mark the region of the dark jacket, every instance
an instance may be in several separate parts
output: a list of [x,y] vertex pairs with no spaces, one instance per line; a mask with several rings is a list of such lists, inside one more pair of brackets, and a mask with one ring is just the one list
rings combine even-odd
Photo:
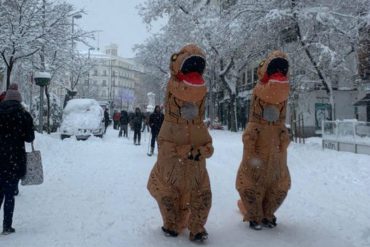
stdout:
[[140,112],[135,112],[135,115],[133,115],[132,123],[134,130],[141,130],[142,126],[143,116],[141,112],[139,111]]
[[104,112],[104,117],[105,125],[108,126],[110,121],[109,116],[109,114],[107,110],[105,111]]
[[33,120],[31,116],[18,101],[5,101],[0,104],[0,174],[1,178],[5,179],[9,178],[12,179],[16,178],[20,179],[25,175],[26,169],[26,155],[24,142],[32,142],[35,137],[34,135]]
[[120,120],[121,125],[128,125],[129,121],[129,117],[127,111],[121,111],[121,115]]
[[152,131],[158,133],[160,129],[164,119],[164,115],[160,112],[155,112],[151,114],[149,118],[149,125]]

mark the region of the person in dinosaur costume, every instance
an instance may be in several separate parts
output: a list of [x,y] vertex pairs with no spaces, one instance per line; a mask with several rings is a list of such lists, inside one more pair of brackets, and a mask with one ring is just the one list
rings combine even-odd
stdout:
[[253,91],[251,106],[249,117],[249,122],[243,134],[243,157],[237,175],[236,182],[236,186],[241,198],[238,202],[238,206],[244,217],[243,221],[248,221],[251,228],[257,230],[261,230],[263,226],[270,228],[277,226],[276,219],[274,214],[286,197],[291,185],[290,175],[287,164],[287,148],[290,142],[288,131],[285,125],[287,100],[290,88],[288,78],[288,73],[289,65],[286,54],[280,51],[274,51],[269,55],[267,59],[261,62],[258,69],[258,75],[259,81]]
[[156,199],[163,219],[163,230],[167,236],[176,237],[186,226],[190,232],[189,239],[193,241],[204,241],[208,235],[204,226],[207,220],[212,201],[210,183],[205,160],[213,155],[212,139],[203,121],[205,110],[205,98],[207,90],[202,76],[206,65],[204,52],[195,45],[189,44],[171,56],[170,67],[171,75],[167,87],[165,102],[165,117],[158,136],[158,158],[151,172],[147,187],[152,196]]

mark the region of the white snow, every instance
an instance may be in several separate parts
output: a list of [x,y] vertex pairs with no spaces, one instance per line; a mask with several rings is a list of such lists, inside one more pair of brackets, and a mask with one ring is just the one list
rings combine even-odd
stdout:
[[51,77],[50,73],[46,72],[35,72],[34,78],[45,78],[50,79]]
[[[14,219],[15,235],[0,236],[0,247],[78,247],[161,246],[193,246],[188,240],[188,230],[177,238],[168,238],[163,235],[160,229],[162,222],[156,202],[149,194],[146,188],[148,175],[157,158],[147,156],[149,134],[143,133],[142,146],[134,146],[131,140],[117,138],[118,132],[110,128],[103,139],[92,137],[86,141],[77,141],[71,138],[61,141],[58,134],[50,136],[37,134],[35,145],[42,153],[44,167],[45,181],[42,186],[20,187],[20,194],[16,199],[16,207]],[[213,194],[213,203],[206,227],[210,235],[205,246],[219,246],[310,247],[365,247],[370,246],[370,197],[369,193],[370,179],[370,156],[326,150],[322,150],[320,138],[309,139],[306,144],[290,144],[288,161],[292,178],[292,187],[284,203],[277,213],[278,227],[274,229],[264,229],[258,232],[252,230],[244,223],[236,205],[238,194],[235,189],[235,177],[242,155],[241,133],[231,133],[227,131],[211,131],[214,140],[215,154],[207,163]]]

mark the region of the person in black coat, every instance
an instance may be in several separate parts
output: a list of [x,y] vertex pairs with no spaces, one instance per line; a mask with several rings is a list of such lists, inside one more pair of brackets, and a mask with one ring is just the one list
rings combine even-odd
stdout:
[[141,137],[141,130],[142,126],[143,116],[141,112],[140,108],[136,108],[135,111],[135,115],[133,116],[132,123],[134,131],[134,144],[136,145],[140,145]]
[[104,115],[105,129],[104,133],[106,133],[106,130],[109,125],[110,119],[109,120],[109,115],[108,108],[105,108]]
[[152,138],[151,139],[151,146],[150,155],[153,155],[155,146],[155,142],[159,133],[160,129],[164,119],[164,116],[162,112],[161,114],[161,110],[159,105],[157,105],[154,110],[154,112],[150,115],[149,120],[149,125],[151,129]]
[[122,137],[122,130],[123,132],[123,137],[128,137],[128,131],[129,117],[127,111],[123,110],[121,111],[120,122],[120,126],[119,137]]
[[11,84],[6,94],[4,101],[0,103],[0,209],[4,201],[3,234],[7,234],[14,233],[16,229],[12,228],[12,224],[15,202],[14,196],[19,180],[26,174],[26,161],[25,142],[32,142],[35,137],[34,133],[33,120],[30,114],[25,110],[21,104],[22,99],[20,93],[19,94],[17,84]]

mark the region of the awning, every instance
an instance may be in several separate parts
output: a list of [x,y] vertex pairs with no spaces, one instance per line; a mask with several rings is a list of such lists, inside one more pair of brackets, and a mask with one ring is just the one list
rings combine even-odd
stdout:
[[370,106],[370,93],[367,94],[361,99],[356,102],[355,102],[354,106]]

